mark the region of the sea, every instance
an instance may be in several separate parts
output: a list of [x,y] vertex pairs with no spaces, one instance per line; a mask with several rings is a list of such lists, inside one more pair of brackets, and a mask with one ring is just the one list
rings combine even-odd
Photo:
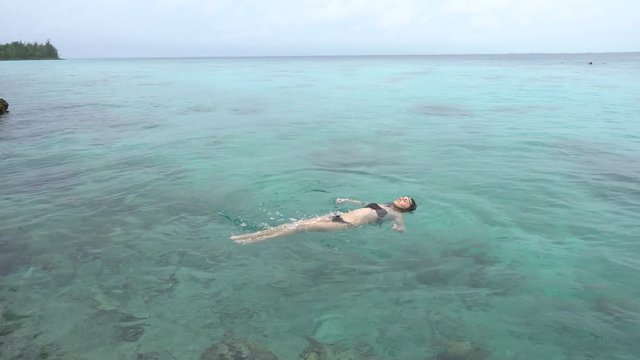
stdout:
[[[99,59],[0,62],[0,94],[11,106],[0,118],[0,359],[173,359],[470,360],[587,359],[632,360],[640,357],[640,53],[415,56]],[[308,232],[246,245],[235,244],[229,237],[358,206],[334,203],[339,196],[379,204],[406,195],[414,197],[418,210],[405,215],[406,232],[393,232],[389,223],[332,232]]]

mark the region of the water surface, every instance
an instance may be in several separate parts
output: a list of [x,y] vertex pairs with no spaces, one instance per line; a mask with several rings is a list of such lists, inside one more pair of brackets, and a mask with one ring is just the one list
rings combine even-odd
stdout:
[[[10,114],[0,117],[0,309],[5,316],[0,321],[0,359],[10,358],[16,349],[41,349],[78,359],[197,358],[228,331],[265,345],[282,359],[296,359],[307,345],[307,336],[343,349],[367,345],[381,359],[446,359],[452,346],[472,348],[463,359],[637,359],[640,330],[640,134],[640,54],[304,58],[153,59],[0,62],[0,96],[10,101]],[[300,234],[249,246],[234,245],[228,236],[346,208],[333,205],[335,197],[348,197],[382,203],[405,194],[415,196],[420,208],[406,218],[407,232],[395,235],[387,224],[344,232]]]

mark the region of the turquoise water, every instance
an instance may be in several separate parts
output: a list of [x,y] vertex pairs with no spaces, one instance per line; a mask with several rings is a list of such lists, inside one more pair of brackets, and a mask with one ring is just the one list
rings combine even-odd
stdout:
[[[0,63],[0,96],[10,103],[10,113],[0,117],[0,312],[0,359],[10,359],[16,351],[46,350],[67,359],[196,359],[228,331],[266,346],[281,359],[297,359],[311,336],[335,350],[367,346],[378,359],[637,359],[640,352],[640,127],[640,53],[588,55],[81,60]],[[419,210],[406,217],[406,234],[390,232],[390,223],[334,233],[307,233],[245,246],[234,245],[227,237],[343,208],[332,203],[339,196],[383,203],[406,193],[416,198]]]

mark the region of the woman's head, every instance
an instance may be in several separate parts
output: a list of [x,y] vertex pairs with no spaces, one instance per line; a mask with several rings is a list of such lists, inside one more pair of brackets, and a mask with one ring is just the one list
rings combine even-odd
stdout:
[[406,196],[402,196],[404,197],[400,197],[393,202],[393,204],[399,211],[404,212],[410,212],[414,211],[417,207],[417,205],[414,199],[410,197]]

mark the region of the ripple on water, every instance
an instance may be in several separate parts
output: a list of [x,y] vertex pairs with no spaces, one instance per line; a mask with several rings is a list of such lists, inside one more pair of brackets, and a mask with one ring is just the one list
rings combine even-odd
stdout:
[[412,111],[415,113],[428,116],[439,117],[473,117],[473,112],[463,105],[456,104],[438,103],[434,104],[427,104],[417,105],[412,108]]

